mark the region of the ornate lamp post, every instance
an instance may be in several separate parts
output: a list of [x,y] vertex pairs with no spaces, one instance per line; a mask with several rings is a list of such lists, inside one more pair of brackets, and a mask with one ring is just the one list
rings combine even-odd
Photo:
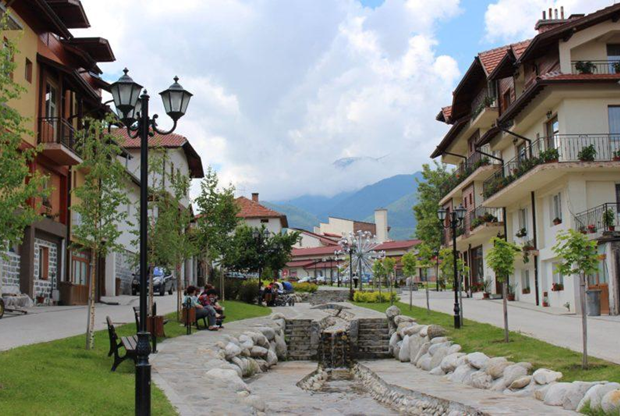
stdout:
[[266,240],[270,237],[270,233],[267,229],[263,228],[263,229],[254,228],[252,232],[253,237],[256,244],[257,249],[257,253],[258,253],[260,257],[258,279],[258,284],[259,292],[260,294],[261,281],[261,277],[264,265],[264,256],[266,253],[264,248],[264,244]]
[[160,92],[166,113],[175,122],[169,131],[159,130],[157,126],[157,114],[149,116],[149,96],[142,86],[133,81],[127,74],[129,70],[125,68],[123,77],[111,85],[111,91],[117,112],[127,131],[130,138],[134,139],[139,138],[141,142],[140,201],[140,241],[139,245],[140,287],[140,316],[138,336],[135,387],[135,409],[136,415],[151,415],[151,367],[149,362],[150,346],[149,340],[150,336],[147,330],[147,271],[148,266],[147,237],[148,207],[148,139],[153,131],[163,135],[172,133],[176,128],[177,122],[186,112],[192,94],[185,90],[178,82],[178,77],[174,77],[174,82],[167,90]]
[[[461,225],[466,213],[465,208],[460,204],[455,210],[448,212],[443,207],[438,210],[438,217],[442,222],[444,229],[451,229],[452,239],[453,244],[454,290],[455,301],[454,308],[454,327],[458,330],[461,326],[460,309],[458,293],[460,289],[459,284],[457,259],[458,251],[457,253],[456,238],[457,228]],[[446,223],[446,217],[448,220]]]

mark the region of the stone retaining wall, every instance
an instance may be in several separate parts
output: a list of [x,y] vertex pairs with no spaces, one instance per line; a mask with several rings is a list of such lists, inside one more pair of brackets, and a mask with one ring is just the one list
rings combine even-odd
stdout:
[[347,302],[349,296],[349,292],[345,290],[319,290],[311,294],[307,297],[307,301],[311,304],[316,305],[328,303]]
[[461,346],[447,339],[445,329],[437,325],[418,325],[412,317],[401,315],[397,306],[391,306],[386,312],[389,322],[391,337],[389,343],[389,350],[395,358],[404,363],[408,362],[413,365],[434,375],[443,376],[450,381],[464,384],[477,388],[501,392],[507,395],[519,397],[533,397],[550,406],[561,406],[567,410],[580,411],[589,406],[592,409],[615,415],[620,413],[620,384],[605,381],[595,382],[561,382],[563,373],[541,368],[530,374],[533,364],[524,362],[518,363],[510,362],[504,357],[489,357],[480,352],[467,353],[461,352]]

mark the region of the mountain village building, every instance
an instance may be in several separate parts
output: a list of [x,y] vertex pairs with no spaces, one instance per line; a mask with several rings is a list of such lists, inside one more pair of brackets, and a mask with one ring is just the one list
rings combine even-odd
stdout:
[[[116,60],[107,39],[95,37],[81,38],[73,36],[70,29],[87,28],[90,24],[80,1],[59,1],[25,0],[11,3],[9,11],[9,27],[13,29],[18,53],[13,57],[16,67],[13,77],[14,81],[25,89],[20,99],[10,104],[27,119],[24,127],[33,132],[32,136],[23,137],[24,148],[42,145],[42,150],[31,164],[30,169],[38,171],[49,178],[46,186],[50,189],[50,196],[41,202],[42,219],[26,228],[21,246],[11,248],[8,261],[0,260],[2,275],[2,292],[12,294],[22,293],[34,298],[72,303],[85,303],[87,295],[87,276],[90,260],[90,252],[69,248],[72,241],[70,206],[78,202],[71,195],[71,189],[83,182],[84,174],[74,168],[82,161],[75,147],[75,132],[81,128],[85,117],[102,117],[108,111],[101,101],[101,89],[109,89],[109,85],[100,78],[102,72],[97,64]],[[97,296],[101,296],[104,289],[101,280],[97,286]],[[10,29],[5,36],[14,36]]]
[[236,202],[240,210],[237,216],[242,219],[242,224],[246,225],[253,228],[260,228],[264,225],[268,231],[273,234],[280,234],[284,229],[288,228],[288,221],[286,215],[280,213],[264,206],[259,203],[259,193],[252,193],[251,199],[242,196],[235,199]]
[[[618,314],[620,293],[618,265],[620,237],[614,229],[619,225],[620,183],[620,5],[614,5],[590,14],[564,16],[564,9],[546,12],[536,25],[538,32],[535,38],[479,53],[454,91],[452,105],[442,109],[437,118],[451,127],[431,156],[456,167],[451,180],[445,184],[441,205],[450,212],[461,204],[467,211],[463,226],[457,232],[457,248],[470,268],[466,286],[479,287],[486,281],[490,284],[492,293],[501,293],[501,286],[485,261],[491,238],[498,235],[525,246],[525,255],[517,261],[516,270],[509,283],[517,300],[541,306],[549,306],[579,311],[578,277],[559,275],[555,269],[559,260],[552,251],[558,232],[571,228],[585,233],[598,242],[600,257],[599,273],[589,277],[589,289],[601,289],[601,313]],[[444,244],[451,247],[451,236],[448,230],[444,236]]]

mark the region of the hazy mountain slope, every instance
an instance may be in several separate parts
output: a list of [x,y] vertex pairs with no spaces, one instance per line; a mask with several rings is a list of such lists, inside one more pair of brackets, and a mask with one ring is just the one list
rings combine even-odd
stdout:
[[261,202],[261,204],[269,208],[286,215],[290,228],[300,228],[312,231],[314,226],[318,226],[319,220],[316,216],[308,212],[301,208],[288,204],[284,205],[266,202]]

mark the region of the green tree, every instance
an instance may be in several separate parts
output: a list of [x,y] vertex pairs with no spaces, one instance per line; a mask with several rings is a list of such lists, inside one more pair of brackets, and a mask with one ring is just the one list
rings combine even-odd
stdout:
[[516,255],[521,252],[521,248],[515,244],[498,237],[492,238],[493,246],[488,252],[486,258],[489,266],[495,273],[495,277],[502,285],[504,324],[504,332],[505,342],[509,342],[508,314],[507,299],[507,284],[510,275],[514,273],[514,264]]
[[[433,265],[432,261],[434,257],[434,252],[431,246],[426,243],[422,243],[418,248],[417,252],[418,262],[418,266],[420,269],[420,278],[422,275],[422,269],[428,269]],[[427,280],[425,283],[425,292],[427,309],[427,313],[430,314],[430,302],[429,287],[430,283],[427,278]]]
[[446,165],[438,163],[434,160],[434,166],[427,164],[423,164],[422,180],[416,179],[418,183],[417,202],[413,209],[417,222],[416,227],[415,236],[432,248],[439,248],[441,245],[441,237],[443,230],[442,224],[438,217],[437,212],[439,206],[439,202],[443,196],[441,192],[441,185],[445,183],[449,178],[451,174],[447,170]]
[[372,267],[373,279],[378,285],[379,291],[381,291],[382,281],[383,279],[386,275],[386,270],[384,266],[384,259],[378,259],[373,262]]
[[210,166],[200,184],[200,193],[194,201],[197,211],[195,235],[197,247],[203,259],[203,263],[207,269],[204,274],[210,273],[214,261],[225,255],[230,246],[230,237],[239,225],[240,219],[237,215],[240,210],[234,199],[234,187],[230,186],[226,188],[220,189],[218,175]]
[[389,283],[390,297],[390,303],[393,304],[394,300],[393,293],[392,295],[393,289],[394,275],[396,264],[396,260],[390,257],[386,257],[383,261],[383,265],[385,277],[387,278]]
[[73,227],[72,231],[76,241],[75,248],[87,248],[91,253],[89,280],[88,315],[86,338],[86,348],[92,350],[94,343],[95,305],[95,284],[96,266],[99,260],[106,257],[111,251],[120,250],[117,240],[121,233],[118,229],[118,224],[126,220],[127,212],[123,207],[129,203],[124,187],[127,179],[125,168],[118,158],[123,153],[113,137],[108,131],[108,126],[113,120],[109,117],[104,121],[86,120],[86,128],[78,133],[77,138],[78,148],[83,160],[77,168],[86,173],[84,183],[71,191],[78,202],[70,209],[79,215],[80,220]]
[[556,238],[557,242],[553,249],[556,254],[561,261],[557,268],[559,273],[564,276],[573,275],[578,275],[580,278],[580,297],[582,321],[582,339],[583,343],[582,368],[584,369],[588,368],[587,338],[586,284],[587,284],[587,276],[598,272],[598,259],[597,244],[594,240],[589,240],[587,236],[574,230],[570,229],[559,233]]
[[26,120],[18,111],[13,108],[12,104],[19,100],[25,89],[13,81],[13,75],[16,65],[13,58],[17,53],[12,33],[8,34],[6,12],[0,20],[0,31],[6,35],[4,39],[4,47],[0,49],[0,202],[0,260],[6,256],[6,251],[12,247],[22,242],[25,227],[40,219],[40,209],[42,201],[49,196],[50,189],[44,186],[48,179],[37,171],[31,171],[30,166],[40,149],[39,147],[23,146],[22,138],[29,136],[34,137],[33,133],[24,127]]
[[409,282],[409,295],[410,293],[409,302],[409,309],[412,309],[412,296],[413,289],[414,277],[418,268],[418,260],[416,254],[413,252],[407,252],[402,256],[401,262],[403,267],[403,271]]

